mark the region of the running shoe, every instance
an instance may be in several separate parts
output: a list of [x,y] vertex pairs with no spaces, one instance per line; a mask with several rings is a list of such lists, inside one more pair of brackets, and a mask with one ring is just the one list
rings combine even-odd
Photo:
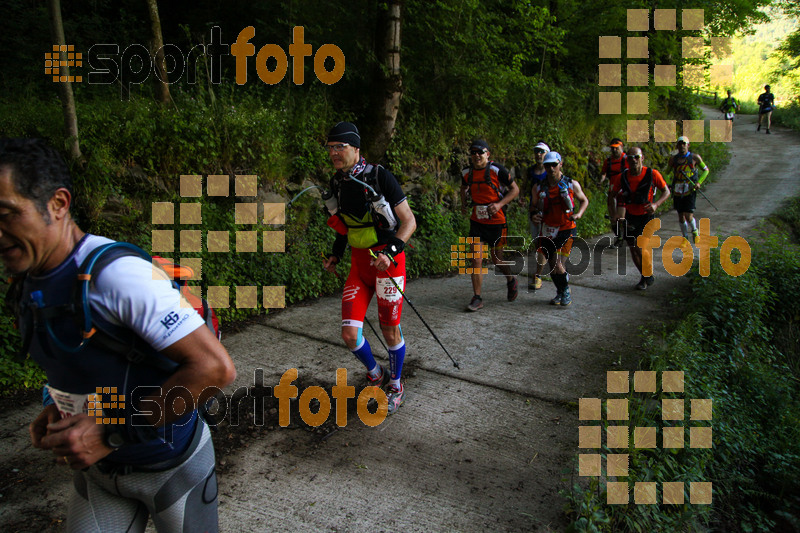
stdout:
[[621,237],[617,237],[613,245],[614,248],[623,248],[625,242],[624,238],[620,236]]
[[389,379],[389,374],[381,364],[380,367],[380,373],[378,377],[372,378],[368,372],[366,382],[366,387],[374,386],[377,387],[381,387],[387,383]]
[[556,295],[550,302],[551,305],[561,305],[561,303],[563,296],[563,292],[558,290]]
[[516,275],[513,279],[507,282],[507,298],[509,302],[513,302],[517,298],[518,294],[518,283]]
[[387,415],[393,414],[402,404],[404,400],[404,388],[401,382],[399,389],[392,385],[388,385],[386,389],[386,395],[388,403],[388,408]]
[[483,306],[483,305],[481,296],[475,295],[474,295],[471,300],[471,301],[467,307],[467,310],[472,311],[476,311],[484,307]]
[[757,127],[757,132],[760,131],[761,127],[760,123]]
[[766,129],[766,134],[771,134],[770,129]]
[[699,244],[699,230],[696,229],[692,231],[693,241],[695,244],[695,245]]
[[571,303],[571,292],[569,287],[567,287],[562,294],[560,305],[563,307],[569,306]]
[[540,277],[536,276],[535,276],[533,281],[529,284],[528,288],[531,290],[537,290],[542,288],[542,281]]
[[643,275],[640,280],[635,287],[636,290],[646,290],[647,286],[647,280]]
[[646,284],[648,287],[653,285],[654,283],[654,275],[652,275],[646,278]]

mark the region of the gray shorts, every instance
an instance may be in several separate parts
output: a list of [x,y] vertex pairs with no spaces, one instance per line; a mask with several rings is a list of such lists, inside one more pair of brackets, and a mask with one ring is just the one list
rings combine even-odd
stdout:
[[76,533],[125,532],[144,532],[150,515],[153,519],[154,525],[159,533],[170,532],[199,531],[218,532],[217,497],[217,485],[213,444],[208,426],[200,420],[198,430],[202,432],[199,443],[192,454],[182,463],[167,470],[155,472],[103,473],[95,466],[76,472],[73,479],[74,491],[70,499],[65,531]]

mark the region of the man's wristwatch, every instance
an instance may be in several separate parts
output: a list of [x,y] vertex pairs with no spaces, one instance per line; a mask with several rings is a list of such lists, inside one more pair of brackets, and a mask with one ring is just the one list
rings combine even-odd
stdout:
[[118,449],[127,443],[125,437],[118,427],[116,428],[110,425],[105,426],[104,442],[106,446],[114,450]]
[[393,257],[397,255],[403,251],[405,244],[403,240],[396,237],[393,237],[387,245],[381,250],[377,253],[383,253],[393,259]]

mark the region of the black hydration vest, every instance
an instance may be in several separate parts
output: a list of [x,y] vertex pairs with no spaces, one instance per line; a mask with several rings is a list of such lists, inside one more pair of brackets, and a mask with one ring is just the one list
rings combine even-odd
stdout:
[[645,176],[640,182],[635,190],[631,190],[628,178],[628,170],[627,168],[622,171],[621,181],[622,196],[626,204],[632,204],[643,205],[648,203],[652,200],[653,178],[653,173],[652,168],[647,168]]

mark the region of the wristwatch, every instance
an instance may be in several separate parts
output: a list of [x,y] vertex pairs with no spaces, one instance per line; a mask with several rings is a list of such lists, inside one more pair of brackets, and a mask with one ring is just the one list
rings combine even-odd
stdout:
[[109,425],[105,426],[104,442],[106,446],[114,450],[118,449],[127,443],[124,435],[119,429]]
[[387,244],[383,250],[380,250],[387,253],[393,257],[398,254],[399,254],[401,250],[400,250],[396,244]]
[[396,237],[391,237],[389,241],[383,249],[378,253],[382,252],[392,258],[402,252],[406,243],[403,240]]

